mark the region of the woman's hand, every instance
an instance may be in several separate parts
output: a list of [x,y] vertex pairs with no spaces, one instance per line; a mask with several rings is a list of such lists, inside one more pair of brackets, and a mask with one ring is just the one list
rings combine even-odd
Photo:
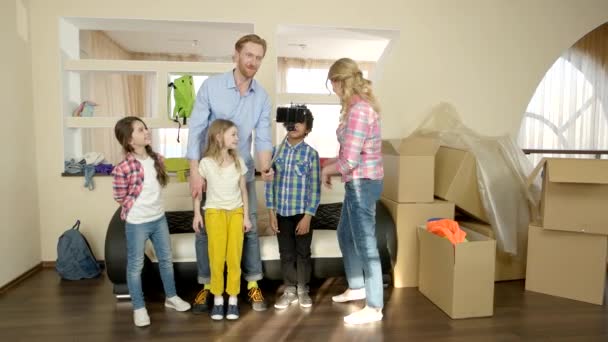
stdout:
[[192,226],[194,230],[196,233],[200,233],[201,229],[204,229],[204,221],[202,215],[198,214],[195,213]]
[[328,171],[330,170],[326,167],[324,167],[321,172],[321,182],[326,188],[331,189],[332,189],[333,184],[332,186],[331,174]]

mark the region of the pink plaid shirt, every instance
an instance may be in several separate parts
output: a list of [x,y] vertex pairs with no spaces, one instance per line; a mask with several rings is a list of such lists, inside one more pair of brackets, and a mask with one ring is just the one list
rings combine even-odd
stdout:
[[341,173],[343,183],[356,179],[366,178],[371,179],[382,179],[384,175],[383,164],[381,152],[381,141],[380,118],[369,103],[356,96],[353,100],[345,121],[340,123],[336,132],[340,146],[337,164],[337,169]]
[[[131,152],[127,154],[124,160],[114,167],[112,172],[113,180],[113,195],[114,199],[121,202],[122,209],[121,214],[121,219],[126,220],[129,211],[142,191],[144,179],[144,170],[142,165]],[[162,164],[163,158],[159,154],[159,156]]]

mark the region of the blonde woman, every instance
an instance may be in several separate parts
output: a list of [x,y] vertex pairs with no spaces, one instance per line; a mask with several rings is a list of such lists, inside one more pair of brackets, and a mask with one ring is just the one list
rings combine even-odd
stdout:
[[356,62],[348,58],[342,58],[333,63],[328,72],[328,78],[336,95],[340,98],[342,107],[339,125],[336,132],[340,147],[338,157],[325,164],[321,174],[322,181],[325,186],[331,188],[331,175],[340,174],[345,185],[345,196],[340,220],[337,231],[339,243],[343,258],[348,287],[345,292],[331,298],[335,302],[345,302],[366,299],[367,305],[361,310],[344,317],[345,324],[363,324],[382,320],[383,296],[382,271],[375,233],[375,223],[376,203],[382,190],[384,173],[381,151],[381,143],[379,106],[373,94],[370,81],[364,78]]

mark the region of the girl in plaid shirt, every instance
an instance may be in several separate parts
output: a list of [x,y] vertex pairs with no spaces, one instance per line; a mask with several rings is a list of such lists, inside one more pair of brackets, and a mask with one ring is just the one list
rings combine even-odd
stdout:
[[165,306],[180,311],[188,311],[191,305],[176,295],[173,268],[171,247],[168,228],[161,197],[161,188],[168,183],[168,176],[164,167],[162,157],[153,151],[150,145],[151,137],[146,125],[140,118],[130,116],[119,120],[115,126],[115,135],[125,154],[125,159],[113,169],[113,197],[121,206],[121,218],[127,222],[125,226],[127,245],[127,283],[134,310],[134,325],[139,326],[146,326],[150,324],[150,319],[146,309],[142,290],[141,277],[144,261],[145,240],[151,239],[158,261],[160,273],[166,295]]
[[357,64],[349,58],[343,58],[336,61],[329,69],[328,78],[336,95],[340,98],[342,107],[340,121],[337,131],[337,136],[340,146],[338,158],[326,164],[322,171],[322,181],[327,187],[331,187],[331,175],[340,174],[345,185],[345,197],[337,233],[349,288],[342,294],[332,297],[333,302],[346,302],[355,300],[366,299],[367,303],[366,307],[345,317],[344,321],[348,324],[361,324],[382,320],[383,296],[382,271],[375,233],[376,204],[382,190],[384,173],[382,160],[379,107],[371,88],[371,82],[364,78]]

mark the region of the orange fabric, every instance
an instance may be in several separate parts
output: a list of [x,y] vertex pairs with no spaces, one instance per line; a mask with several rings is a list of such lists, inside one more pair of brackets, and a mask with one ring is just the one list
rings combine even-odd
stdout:
[[439,236],[447,238],[452,244],[457,244],[465,241],[466,232],[461,229],[456,221],[449,219],[441,219],[439,220],[431,221],[427,222],[427,230]]

